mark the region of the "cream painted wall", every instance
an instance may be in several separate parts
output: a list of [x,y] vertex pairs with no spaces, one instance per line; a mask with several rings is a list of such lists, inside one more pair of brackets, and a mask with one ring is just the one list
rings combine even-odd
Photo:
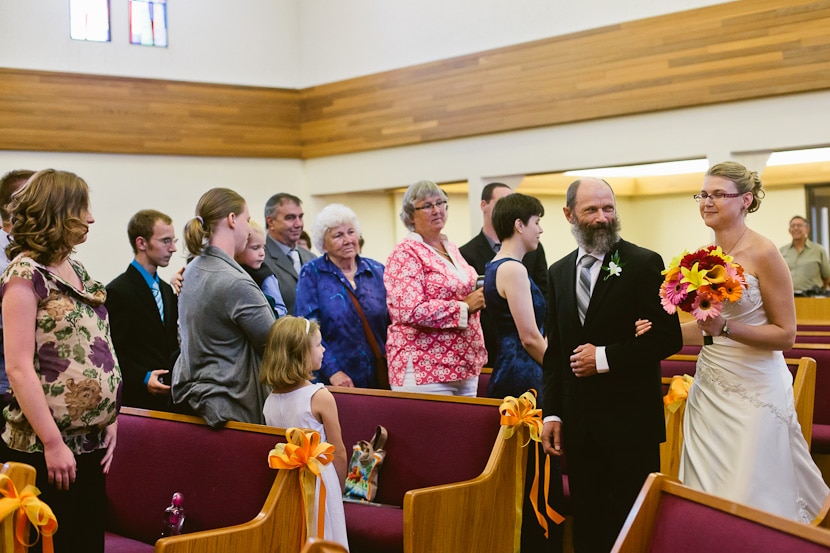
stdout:
[[49,167],[73,172],[85,179],[91,190],[91,208],[96,221],[92,227],[87,242],[78,247],[78,257],[87,267],[93,277],[105,283],[121,273],[133,256],[125,230],[129,218],[140,209],[153,208],[172,216],[179,241],[179,251],[173,258],[169,267],[159,272],[166,279],[184,264],[185,256],[182,232],[185,221],[193,217],[196,204],[203,193],[212,187],[230,187],[246,198],[252,215],[260,224],[264,223],[262,211],[268,196],[280,191],[288,192],[304,197],[302,163],[296,160],[278,160],[187,158],[150,156],[95,155],[0,151],[0,175],[14,168],[29,168],[35,170]]
[[631,3],[613,0],[593,0],[589,2],[574,2],[543,0],[416,0],[385,2],[374,0],[304,0],[300,3],[301,81],[303,87],[349,78],[583,30],[720,3],[724,0],[638,0]]
[[300,45],[299,0],[200,0],[168,3],[169,46],[165,48],[136,46],[129,43],[127,0],[111,1],[111,43],[97,43],[69,39],[69,0],[38,0],[0,1],[0,67],[160,79],[295,88],[299,82]]
[[94,43],[69,39],[68,0],[0,1],[0,67],[6,67],[149,78],[291,88],[299,88],[377,72],[616,23],[721,3],[725,0],[659,0],[568,2],[544,0],[405,0],[385,3],[374,0],[204,0],[168,3],[169,48],[130,46],[126,0],[111,1],[111,43]]

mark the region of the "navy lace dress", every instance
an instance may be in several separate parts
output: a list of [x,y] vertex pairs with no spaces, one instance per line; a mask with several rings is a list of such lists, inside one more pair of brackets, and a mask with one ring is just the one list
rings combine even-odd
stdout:
[[[516,397],[531,388],[537,390],[537,405],[541,405],[542,395],[542,368],[528,353],[523,347],[506,299],[500,296],[496,287],[496,273],[501,264],[508,262],[521,262],[511,258],[503,258],[488,263],[485,267],[484,292],[486,308],[498,341],[498,349],[493,368],[493,373],[488,386],[488,397],[502,398],[508,395]],[[546,306],[544,295],[529,276],[534,312],[537,327],[544,334],[543,328]]]

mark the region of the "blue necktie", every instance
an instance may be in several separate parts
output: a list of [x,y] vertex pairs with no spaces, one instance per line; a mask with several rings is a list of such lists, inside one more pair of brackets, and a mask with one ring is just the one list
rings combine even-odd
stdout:
[[156,303],[162,322],[164,322],[164,308],[163,301],[158,282],[154,282],[151,288],[152,293]]

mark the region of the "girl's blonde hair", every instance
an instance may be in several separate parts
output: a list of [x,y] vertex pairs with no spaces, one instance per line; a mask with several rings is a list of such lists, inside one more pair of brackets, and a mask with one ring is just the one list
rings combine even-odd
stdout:
[[89,190],[86,182],[74,173],[52,169],[44,169],[36,173],[13,195],[9,209],[12,215],[11,241],[6,250],[9,260],[24,251],[36,261],[45,265],[61,260],[69,255],[75,246],[81,243],[88,230],[88,226],[85,218],[89,205]]
[[260,370],[260,381],[273,389],[287,388],[298,384],[303,381],[312,379],[312,343],[313,337],[320,329],[318,321],[287,315],[277,320],[271,327],[265,347]]
[[249,220],[250,234],[252,236],[256,236],[260,239],[264,241],[266,238],[266,233],[264,228],[258,223],[253,219]]
[[232,213],[239,214],[245,210],[246,203],[243,197],[233,190],[226,188],[212,188],[202,195],[196,207],[196,216],[185,224],[184,233],[185,243],[188,250],[192,255],[200,255],[207,246],[215,230],[218,223]]

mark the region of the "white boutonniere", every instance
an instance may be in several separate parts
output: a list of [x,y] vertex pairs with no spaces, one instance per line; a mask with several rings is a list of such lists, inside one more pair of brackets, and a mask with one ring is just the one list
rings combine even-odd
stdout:
[[620,277],[625,263],[620,261],[619,254],[618,250],[613,253],[609,262],[608,266],[602,266],[601,269],[607,272],[603,280],[606,281],[612,276]]

